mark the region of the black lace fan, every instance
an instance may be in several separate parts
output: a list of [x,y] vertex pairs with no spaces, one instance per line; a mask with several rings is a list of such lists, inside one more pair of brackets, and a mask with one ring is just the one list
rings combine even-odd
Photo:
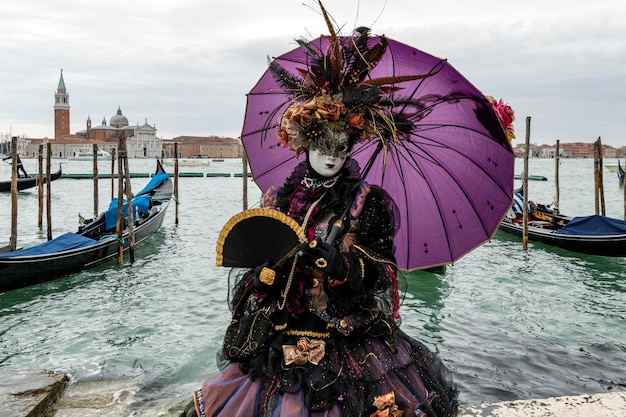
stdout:
[[216,262],[217,266],[250,268],[258,266],[268,261],[272,264],[278,264],[291,257],[305,245],[307,241],[304,231],[293,219],[278,211],[267,208],[256,208],[242,211],[231,218],[222,229],[218,238]]

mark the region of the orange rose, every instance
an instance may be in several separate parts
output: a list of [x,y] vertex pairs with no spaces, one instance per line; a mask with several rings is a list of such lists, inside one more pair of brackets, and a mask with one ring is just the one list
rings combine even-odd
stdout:
[[286,129],[285,128],[281,128],[277,133],[278,142],[280,146],[286,148],[289,144],[290,139]]
[[365,122],[363,116],[359,114],[354,114],[349,117],[347,121],[349,126],[352,127],[360,129],[363,128]]
[[321,118],[333,121],[337,121],[342,114],[345,114],[346,110],[345,105],[341,102],[322,102],[318,103],[318,107],[316,111],[320,116]]

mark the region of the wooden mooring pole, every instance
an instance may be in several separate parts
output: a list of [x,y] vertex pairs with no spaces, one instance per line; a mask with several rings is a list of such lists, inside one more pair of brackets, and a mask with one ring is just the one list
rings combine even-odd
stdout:
[[560,198],[559,177],[560,155],[560,141],[558,140],[556,141],[555,168],[555,196],[554,207],[558,213],[559,207]]
[[115,171],[116,153],[116,149],[112,149],[111,156],[111,201],[114,197],[115,183]]
[[174,145],[175,161],[174,184],[174,188],[175,210],[175,224],[178,225],[179,221],[179,189],[178,185],[179,171],[179,144],[177,141]]
[[11,142],[12,167],[11,182],[11,233],[9,243],[9,251],[15,251],[17,246],[17,217],[18,213],[17,182],[17,137],[12,137]]
[[242,166],[243,188],[243,210],[246,210],[248,207],[248,163],[247,154],[244,149],[242,157]]
[[93,196],[94,218],[98,217],[99,212],[98,203],[98,197],[99,193],[98,186],[98,157],[97,159],[98,148],[97,144],[93,144],[93,185],[94,183],[93,192]]
[[602,170],[603,166],[602,159],[602,151],[601,138],[599,137],[594,143],[594,168],[595,190],[595,215],[601,214],[604,217],[606,213],[603,187],[603,181]]
[[527,251],[528,245],[528,204],[529,200],[528,195],[528,162],[530,147],[530,134],[531,118],[529,115],[526,119],[526,136],[525,141],[524,164],[524,169],[522,177],[523,183],[523,232],[522,234],[523,250]]
[[38,227],[40,231],[43,227],[43,221],[44,201],[44,197],[43,162],[43,144],[40,144],[38,148],[38,182],[37,180],[38,188]]
[[47,222],[46,226],[47,230],[47,239],[48,241],[52,240],[52,227],[51,204],[51,167],[52,147],[50,143],[47,143],[46,148],[46,188],[46,218]]

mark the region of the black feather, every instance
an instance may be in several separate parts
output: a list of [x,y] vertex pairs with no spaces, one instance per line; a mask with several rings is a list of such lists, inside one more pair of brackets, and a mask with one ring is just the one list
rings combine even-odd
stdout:
[[369,107],[375,105],[380,99],[380,88],[376,87],[357,87],[355,88],[351,88],[343,91],[343,101],[346,107],[350,108],[356,106],[365,106]]
[[304,89],[303,81],[286,70],[279,64],[275,61],[270,61],[269,65],[269,69],[274,79],[281,88],[289,95],[293,97],[299,97]]

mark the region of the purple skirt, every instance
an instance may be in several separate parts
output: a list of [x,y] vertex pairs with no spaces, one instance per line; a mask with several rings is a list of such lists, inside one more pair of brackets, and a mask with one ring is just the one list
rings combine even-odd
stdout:
[[[336,416],[351,417],[370,416],[378,410],[374,398],[391,393],[395,394],[395,406],[407,416],[432,417],[452,416],[456,414],[456,390],[446,369],[437,357],[420,342],[399,331],[396,336],[394,350],[380,338],[364,337],[357,344],[352,340],[329,342],[323,359],[316,364],[286,365],[275,349],[269,349],[259,362],[264,364],[264,373],[243,372],[241,364],[232,363],[218,373],[209,377],[195,394],[194,399],[195,410],[198,417],[332,417]],[[280,357],[280,363],[271,365],[276,359]]]

